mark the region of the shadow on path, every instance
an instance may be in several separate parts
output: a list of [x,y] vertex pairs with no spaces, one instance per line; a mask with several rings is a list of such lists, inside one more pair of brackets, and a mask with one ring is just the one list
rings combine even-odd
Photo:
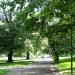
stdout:
[[16,68],[9,70],[12,71],[7,74],[5,75],[60,75],[54,64],[53,64],[49,61],[40,61],[36,60],[38,61],[33,61],[33,64],[30,65],[25,67],[26,68]]

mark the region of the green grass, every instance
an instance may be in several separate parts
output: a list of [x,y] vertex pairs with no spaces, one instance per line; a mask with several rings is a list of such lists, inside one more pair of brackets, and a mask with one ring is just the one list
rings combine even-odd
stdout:
[[[62,75],[71,75],[70,72],[71,63],[70,62],[70,58],[63,58],[65,59],[60,59],[60,63],[58,64],[57,65],[58,70],[64,74]],[[74,58],[73,65],[73,69],[74,75],[75,75],[75,60]]]
[[18,60],[18,61],[15,60],[14,62],[10,63],[5,63],[7,62],[3,60],[1,61],[0,62],[0,66],[6,66],[10,67],[8,66],[16,67],[20,67],[25,66],[32,63],[32,61],[22,61]]
[[31,64],[33,62],[31,61],[19,60],[15,60],[15,61],[11,63],[7,63],[6,60],[0,60],[0,67],[6,67],[2,70],[0,70],[0,75],[4,75],[8,72],[10,71],[8,70],[6,70],[4,69],[8,67],[8,69],[11,68],[22,68],[26,66],[27,65]]
[[4,70],[0,70],[0,75],[4,75],[9,71]]

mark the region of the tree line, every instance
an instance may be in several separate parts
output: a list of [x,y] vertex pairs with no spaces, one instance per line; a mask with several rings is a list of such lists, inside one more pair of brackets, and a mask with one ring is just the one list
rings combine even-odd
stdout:
[[[75,35],[74,31],[75,25],[74,27],[75,22],[74,20],[75,16],[74,11],[75,13],[75,6],[74,8],[75,2],[74,0],[68,1],[70,0],[3,0],[1,1],[0,2],[0,35],[0,52],[2,53],[6,53],[8,57],[8,61],[6,62],[13,62],[12,57],[14,53],[18,53],[18,51],[20,56],[22,52],[23,53],[26,52],[27,58],[28,60],[29,58],[30,52],[37,56],[37,53],[47,53],[52,55],[56,64],[57,63],[59,62],[59,56],[61,55],[65,55],[70,54],[71,50],[71,27],[73,27],[72,29],[73,39],[72,37],[73,47],[74,50],[75,41],[74,36]],[[42,41],[45,39],[45,42]]]

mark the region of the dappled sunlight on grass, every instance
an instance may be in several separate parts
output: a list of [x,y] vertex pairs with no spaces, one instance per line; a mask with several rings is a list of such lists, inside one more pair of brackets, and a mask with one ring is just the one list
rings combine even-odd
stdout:
[[16,61],[15,59],[15,61],[11,63],[7,63],[7,62],[3,60],[1,61],[0,62],[0,66],[7,67],[8,65],[8,68],[12,68],[15,67],[13,68],[18,67],[22,67],[22,68],[26,66],[27,65],[32,63],[32,61],[22,61],[20,60]]
[[[70,58],[63,58],[65,59],[61,59],[59,64],[57,64],[57,67],[60,72],[64,75],[72,75],[70,73],[70,69],[71,65]],[[73,69],[74,75],[75,75],[75,59],[73,62]]]
[[25,68],[25,66],[31,64],[32,62],[33,61],[20,60],[13,60],[15,61],[11,63],[7,63],[7,61],[5,60],[0,60],[0,75],[5,75],[8,71],[9,73],[10,68]]
[[[64,72],[63,75],[71,75],[71,74],[70,70],[69,72]],[[75,72],[72,74],[75,75]]]
[[66,62],[62,63],[61,62],[58,66],[60,71],[61,70],[65,68],[65,67],[68,68],[69,68],[70,64],[69,62],[64,63]]

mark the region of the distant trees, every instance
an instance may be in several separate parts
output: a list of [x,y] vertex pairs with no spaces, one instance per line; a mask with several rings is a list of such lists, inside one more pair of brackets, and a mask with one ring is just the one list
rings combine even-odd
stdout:
[[[29,53],[30,51],[35,54],[37,55],[37,51],[44,52],[48,53],[48,51],[51,53],[55,61],[55,62],[59,62],[59,54],[60,56],[63,50],[63,53],[67,53],[65,51],[67,50],[69,54],[70,50],[70,42],[71,44],[70,37],[70,33],[71,25],[74,27],[74,25],[75,24],[74,19],[72,24],[71,23],[71,17],[75,17],[74,13],[75,11],[74,4],[75,4],[74,0],[68,1],[70,0],[41,0],[37,1],[33,0],[14,0],[10,1],[8,0],[6,1],[4,0],[0,2],[1,14],[0,18],[3,24],[4,25],[0,26],[1,30],[0,31],[0,38],[1,43],[0,44],[1,48],[0,49],[5,50],[8,52],[8,62],[12,62],[12,60],[13,50],[17,50],[17,48],[25,49],[27,52],[27,59],[29,59]],[[48,41],[48,45],[43,47],[45,49],[41,49],[42,45],[42,40],[46,37]],[[33,47],[33,50],[30,50],[29,43],[24,42],[28,39],[29,40],[30,40]],[[73,43],[75,43],[73,38],[72,37]],[[74,29],[73,30],[73,35],[75,35],[74,33]],[[72,14],[74,15],[71,15]]]
[[[71,10],[68,8],[66,7],[72,7],[74,8],[72,5],[74,5],[74,2],[73,1],[62,1],[54,0],[51,1],[47,0],[49,1],[42,0],[44,1],[39,0],[38,2],[34,1],[30,1],[29,5],[27,7],[26,6],[22,12],[21,11],[19,15],[19,19],[21,23],[22,25],[23,23],[24,27],[22,27],[27,29],[24,29],[25,33],[27,33],[27,35],[30,34],[29,38],[31,35],[31,34],[35,32],[35,31],[40,33],[40,36],[44,37],[42,38],[46,37],[50,40],[48,41],[51,48],[53,48],[52,52],[53,51],[54,51],[53,54],[55,61],[55,62],[59,61],[59,55],[61,51],[58,50],[58,49],[62,50],[61,49],[63,46],[63,44],[59,45],[59,43],[63,42],[60,40],[61,38],[64,39],[69,38],[67,37],[71,35],[66,36],[65,37],[64,35],[68,35],[66,34],[71,32],[68,31],[70,31],[70,27],[71,25],[70,21],[71,15],[70,17]],[[36,7],[36,12],[34,12],[34,10]],[[67,47],[71,45],[69,44],[68,46],[67,44]],[[72,9],[73,11],[75,10],[73,9]],[[71,2],[71,6],[70,3],[70,2]],[[38,13],[37,15],[35,14]],[[56,45],[58,44],[59,46]],[[65,44],[64,47],[66,46]],[[58,47],[61,46],[60,48]],[[63,38],[62,36],[63,36],[64,36]],[[70,43],[70,41],[68,42]]]

